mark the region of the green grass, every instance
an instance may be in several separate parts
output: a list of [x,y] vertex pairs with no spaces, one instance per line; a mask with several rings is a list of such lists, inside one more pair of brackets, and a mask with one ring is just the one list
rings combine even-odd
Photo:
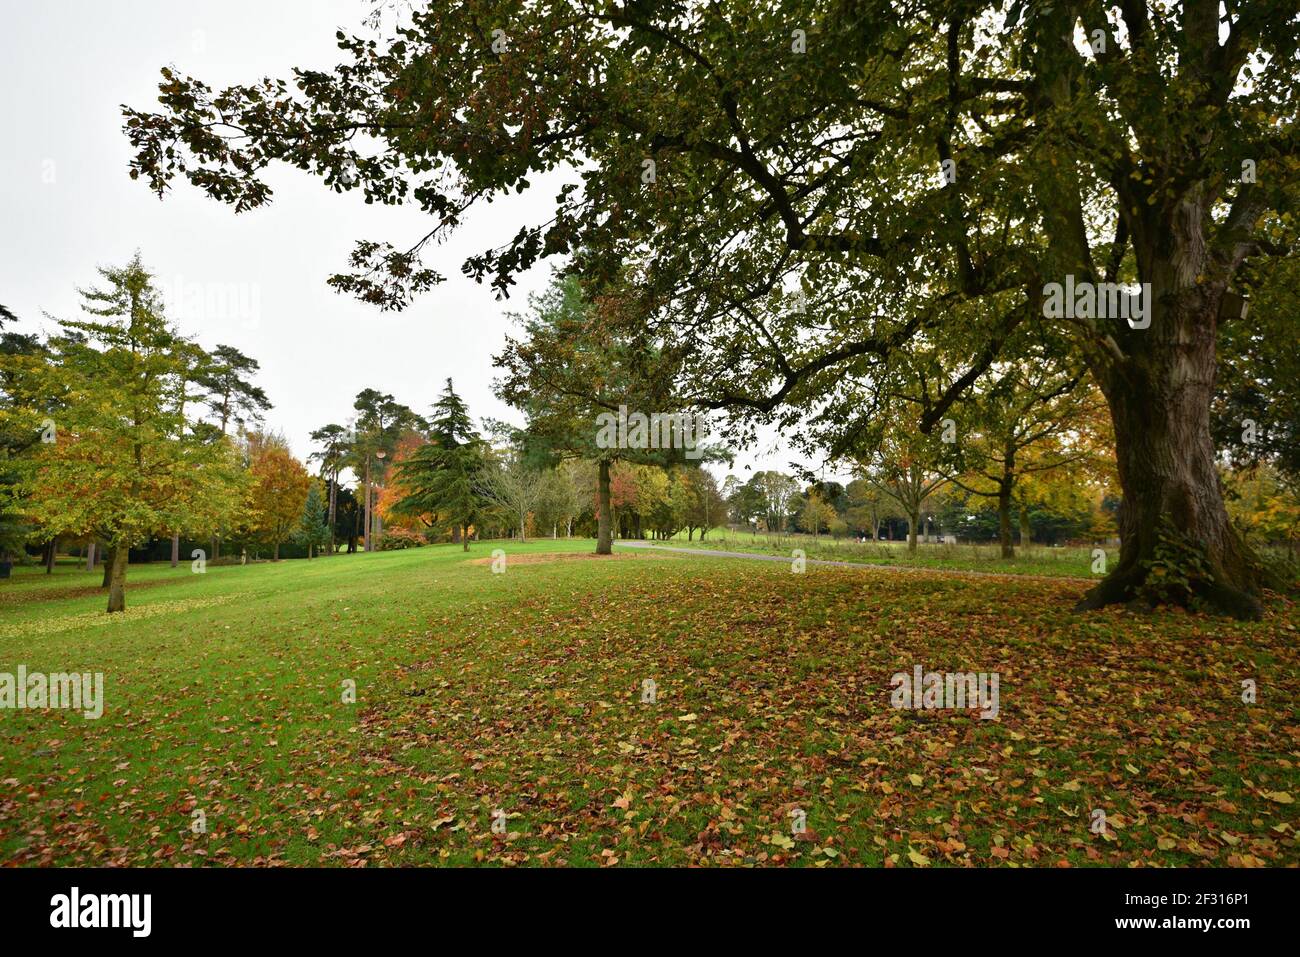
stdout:
[[[22,568],[0,585],[0,671],[102,671],[106,675],[106,714],[97,722],[74,713],[0,709],[0,861],[22,864],[1295,865],[1300,612],[1279,598],[1264,622],[1237,623],[1179,613],[1137,617],[1118,610],[1077,618],[1066,611],[1088,582],[907,575],[878,569],[810,568],[803,576],[777,563],[629,552],[611,559],[580,559],[592,542],[477,543],[469,558],[488,561],[493,547],[509,556],[506,574],[472,562],[456,546],[209,569],[203,576],[164,565],[130,568],[127,614],[105,617],[98,575],[63,564],[53,576]],[[952,712],[895,710],[889,706],[889,677],[918,663],[929,669],[999,671],[1002,713],[994,721]],[[1089,811],[1100,807],[1111,821],[1110,839],[1089,832]],[[791,842],[790,811],[807,812],[808,833]],[[1251,678],[1259,689],[1258,704],[1240,702],[1240,680]],[[492,811],[509,814],[507,835],[492,832]],[[529,553],[573,552],[566,560],[527,561]],[[357,704],[341,701],[341,682],[356,681]],[[641,703],[644,679],[658,683],[656,703]],[[207,833],[190,832],[193,809],[206,815]]]
[[[906,542],[857,542],[849,537],[836,539],[826,534],[817,538],[801,533],[781,535],[754,534],[718,528],[711,531],[704,541],[687,539],[687,533],[680,533],[665,544],[703,549],[739,551],[788,556],[794,548],[803,549],[807,558],[814,559],[959,571],[975,571],[1006,574],[1099,579],[1091,570],[1094,562],[1093,547],[1054,547],[1035,545],[1025,548],[1016,547],[1014,558],[1003,559],[997,544],[951,544],[919,542],[915,552],[909,552]],[[1107,549],[1109,562],[1118,560],[1118,549]]]

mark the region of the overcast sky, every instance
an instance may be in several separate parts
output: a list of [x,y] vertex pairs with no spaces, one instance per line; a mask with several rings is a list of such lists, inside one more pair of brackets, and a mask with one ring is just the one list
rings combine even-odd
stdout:
[[[311,452],[310,430],[349,418],[357,391],[376,387],[425,414],[449,375],[475,415],[522,423],[520,416],[493,396],[491,360],[511,327],[506,311],[523,309],[526,295],[543,285],[551,268],[544,263],[522,278],[508,303],[460,274],[464,256],[505,241],[525,222],[545,221],[555,192],[554,180],[517,197],[475,210],[450,242],[431,251],[425,262],[449,278],[402,313],[385,313],[333,292],[324,283],[329,274],[343,270],[354,239],[388,240],[401,248],[428,230],[427,218],[413,209],[366,206],[355,194],[339,195],[300,171],[274,166],[266,178],[276,191],[271,206],[240,215],[180,181],[162,202],[127,174],[131,148],[121,130],[120,105],[154,107],[159,68],[169,63],[215,87],[271,76],[287,77],[290,66],[328,68],[338,61],[334,30],[360,31],[370,4],[356,0],[5,0],[0,31],[0,123],[5,132],[0,157],[0,301],[19,316],[21,331],[54,328],[44,315],[79,318],[77,287],[94,283],[96,266],[122,264],[138,249],[168,298],[170,318],[205,347],[232,344],[261,363],[260,383],[275,405],[266,425],[284,433],[299,458]],[[775,438],[738,456],[734,472],[747,476],[745,467],[786,469],[795,455]]]

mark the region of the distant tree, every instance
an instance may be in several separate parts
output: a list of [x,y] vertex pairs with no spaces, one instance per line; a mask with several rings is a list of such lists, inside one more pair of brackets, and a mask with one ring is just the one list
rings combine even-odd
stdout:
[[998,509],[1001,558],[1013,558],[1012,508],[1027,477],[1082,464],[1086,458],[1108,453],[1088,430],[1089,423],[1105,410],[1099,392],[1079,374],[1053,361],[1050,353],[1001,364],[983,375],[957,409],[962,418],[962,431],[955,446],[955,467],[942,469],[951,482],[968,492],[994,500]]
[[262,414],[272,408],[271,403],[264,391],[252,382],[252,378],[260,369],[259,363],[232,346],[218,345],[210,354],[207,363],[200,367],[195,381],[206,389],[205,399],[207,406],[216,417],[221,434],[225,435],[231,422],[242,427],[261,420]]
[[553,539],[558,537],[558,528],[562,524],[571,529],[573,517],[580,511],[582,501],[569,473],[557,468],[544,471],[541,475],[541,492],[537,509],[538,521],[541,527],[551,526]]
[[278,561],[280,545],[290,539],[301,524],[312,481],[304,465],[279,445],[267,444],[257,449],[249,466],[252,478],[251,505],[253,516],[253,533],[261,540],[273,545],[273,559]]
[[418,517],[432,527],[448,527],[468,552],[470,528],[477,522],[483,509],[485,496],[480,486],[486,462],[486,447],[474,427],[466,405],[454,389],[452,379],[448,378],[442,395],[434,406],[428,429],[428,442],[394,465],[404,493],[393,507],[394,513]]
[[375,484],[382,484],[387,471],[387,460],[392,456],[401,437],[409,431],[423,429],[426,424],[422,418],[407,406],[396,401],[392,395],[367,388],[358,393],[353,404],[357,414],[349,444],[348,464],[363,481],[364,543],[367,550],[372,548],[372,538],[382,534],[382,526],[378,524],[373,513]]
[[310,484],[299,525],[293,535],[293,541],[308,548],[308,559],[313,558],[316,550],[330,542],[330,529],[326,515],[326,509],[318,483],[314,481]]
[[707,468],[686,469],[684,473],[689,485],[690,495],[684,519],[688,533],[688,540],[692,539],[695,530],[699,529],[702,542],[711,529],[727,519],[727,503],[719,489],[716,478]]
[[829,523],[837,517],[833,508],[825,501],[817,490],[813,489],[806,494],[803,506],[799,514],[800,523],[804,531],[811,532],[816,540],[822,528],[829,528]]
[[332,555],[336,549],[336,527],[339,475],[347,460],[352,438],[345,426],[332,423],[314,431],[310,435],[311,441],[321,447],[310,455],[307,460],[320,462],[321,477],[328,483],[328,515],[329,537],[328,547]]
[[858,464],[862,477],[896,502],[908,520],[908,551],[916,552],[922,511],[931,496],[950,481],[942,470],[943,456],[938,449],[939,437],[924,436],[904,422],[896,420],[889,423],[879,446]]
[[621,460],[666,462],[683,458],[682,451],[636,450],[600,442],[599,417],[618,414],[620,407],[644,411],[668,410],[675,404],[667,395],[672,359],[650,346],[612,334],[614,315],[636,310],[637,306],[611,285],[601,294],[588,293],[574,276],[557,275],[546,291],[530,298],[527,314],[516,317],[526,333],[521,339],[511,338],[493,363],[505,373],[497,383],[497,395],[526,414],[526,445],[531,457],[545,461],[576,457],[596,462],[597,554],[611,554],[613,533],[612,468]]
[[754,474],[750,481],[761,497],[764,504],[766,525],[768,529],[783,533],[792,510],[792,502],[799,493],[799,486],[794,477],[776,471],[766,470]]
[[850,528],[869,533],[869,537],[873,541],[878,540],[882,521],[892,517],[902,517],[894,499],[885,493],[880,486],[861,478],[857,478],[850,482],[846,489],[847,508],[845,518]]
[[513,526],[518,528],[520,541],[526,541],[528,518],[540,502],[541,488],[537,471],[527,467],[519,453],[511,453],[502,458],[490,458],[477,474],[475,485],[477,493],[508,516]]

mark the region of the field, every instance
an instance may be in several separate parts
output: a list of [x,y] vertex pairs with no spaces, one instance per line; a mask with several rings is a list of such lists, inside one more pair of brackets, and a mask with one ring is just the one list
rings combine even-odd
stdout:
[[[625,550],[597,560],[589,540],[449,547],[191,570],[132,566],[126,615],[105,617],[98,575],[64,563],[52,577],[26,567],[0,586],[0,670],[104,672],[107,704],[99,721],[68,711],[0,710],[0,860],[16,865],[372,865],[486,863],[516,865],[1064,866],[1297,865],[1299,609],[1278,598],[1263,622],[1243,623],[1168,611],[1142,617],[1119,609],[1078,617],[1067,610],[1091,582],[1083,578],[995,578],[814,566],[799,576],[783,564]],[[891,708],[890,675],[924,669],[999,673],[999,715]],[[492,548],[507,551],[506,572],[492,573]],[[1242,681],[1256,682],[1257,703],[1242,702]],[[506,834],[492,830],[499,808]]]
[[[816,537],[801,533],[781,535],[755,534],[716,528],[702,542],[696,534],[692,540],[683,532],[663,544],[700,549],[738,551],[790,557],[793,549],[801,549],[808,559],[961,571],[982,571],[998,574],[1036,575],[1089,578],[1094,560],[1093,547],[1053,547],[1034,545],[1027,549],[1017,547],[1014,558],[1002,559],[996,544],[958,544],[920,543],[916,552],[908,552],[906,542],[858,542],[850,537],[836,539],[828,535]],[[1106,556],[1110,562],[1118,559],[1118,548],[1109,548]]]

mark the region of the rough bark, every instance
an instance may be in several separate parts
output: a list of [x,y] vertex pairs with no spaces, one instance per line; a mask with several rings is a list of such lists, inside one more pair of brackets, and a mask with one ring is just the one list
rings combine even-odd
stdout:
[[611,520],[610,467],[608,460],[601,459],[598,464],[598,501],[597,505],[598,521],[598,533],[596,553],[604,555],[612,555]]
[[125,584],[127,567],[128,551],[126,547],[120,546],[113,549],[111,561],[106,567],[109,578],[109,592],[107,612],[112,613],[125,611]]
[[[1119,517],[1121,556],[1111,571],[1077,606],[1083,611],[1118,602],[1200,601],[1213,610],[1241,618],[1256,618],[1263,612],[1259,596],[1266,577],[1250,549],[1230,523],[1223,502],[1210,427],[1210,405],[1215,383],[1218,309],[1223,290],[1222,283],[1197,283],[1206,256],[1184,224],[1181,235],[1150,249],[1139,247],[1140,273],[1151,282],[1152,320],[1150,327],[1125,337],[1126,358],[1107,362],[1097,375],[1107,399],[1115,432],[1118,473],[1123,496]],[[1192,571],[1190,587],[1180,597],[1150,578],[1151,565],[1162,545],[1165,554],[1193,555],[1205,568]],[[1196,219],[1195,210],[1186,212],[1186,218]]]
[[113,565],[116,559],[117,548],[110,546],[107,553],[103,566],[103,574],[101,588],[108,588],[111,583]]
[[95,566],[96,547],[96,543],[92,541],[87,547],[86,564],[86,571],[93,571]]
[[920,520],[919,510],[908,515],[908,551],[913,553],[917,551],[917,544],[918,528]]
[[178,567],[179,563],[180,548],[179,541],[179,534],[174,532],[171,543],[171,550],[170,567],[174,568]]

